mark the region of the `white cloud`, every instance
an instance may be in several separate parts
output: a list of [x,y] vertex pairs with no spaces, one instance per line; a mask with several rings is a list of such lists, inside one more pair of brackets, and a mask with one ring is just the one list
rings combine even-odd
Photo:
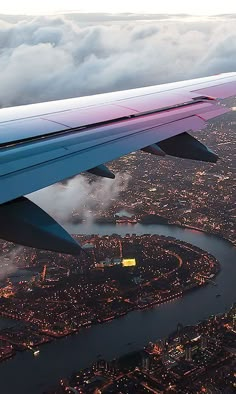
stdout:
[[37,192],[33,193],[28,196],[31,200],[54,217],[56,219],[62,222],[66,222],[70,220],[72,211],[78,213],[85,218],[92,218],[94,214],[97,210],[102,211],[109,207],[113,200],[118,198],[120,192],[127,188],[129,180],[129,176],[126,174],[117,173],[114,180],[103,178],[94,178],[97,180],[89,182],[87,178],[81,175],[68,181],[66,185],[56,184]]
[[86,22],[86,17],[73,15],[72,17],[43,17],[20,19],[15,24],[0,20],[0,106],[8,106],[84,95],[114,90],[125,89],[229,71],[235,71],[236,53],[235,19],[229,17],[226,24],[225,18],[209,22],[158,21],[138,22],[133,21],[133,16],[125,22],[113,22],[112,18],[108,18],[106,23],[101,22],[102,16],[98,15],[94,22]]

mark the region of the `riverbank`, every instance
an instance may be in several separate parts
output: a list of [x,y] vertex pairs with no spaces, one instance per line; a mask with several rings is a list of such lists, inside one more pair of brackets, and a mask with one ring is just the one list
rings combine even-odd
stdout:
[[[230,307],[235,300],[236,250],[232,245],[217,237],[203,233],[181,228],[174,226],[144,226],[140,225],[130,226],[121,225],[117,226],[98,226],[93,224],[89,226],[78,226],[70,233],[105,234],[120,233],[121,236],[131,232],[138,234],[159,234],[176,238],[197,246],[211,254],[220,262],[222,268],[215,280],[217,286],[203,286],[197,291],[191,291],[177,300],[148,309],[134,311],[124,316],[109,322],[109,324],[99,324],[88,328],[84,328],[77,334],[58,340],[53,341],[49,344],[44,345],[38,357],[34,357],[30,351],[17,353],[15,357],[1,364],[0,373],[2,393],[12,394],[16,392],[40,394],[49,387],[55,385],[62,376],[70,376],[72,371],[85,368],[92,364],[98,354],[105,359],[114,359],[130,351],[136,351],[143,347],[150,341],[154,342],[160,338],[165,337],[176,329],[178,323],[185,325],[193,325],[211,315],[221,313]],[[221,294],[220,299],[215,296]],[[11,378],[14,370],[14,379]]]
[[231,246],[236,248],[236,244],[232,241],[226,238],[222,235],[205,230],[204,229],[192,226],[177,224],[173,223],[169,223],[169,226],[174,226],[185,229],[190,230],[196,231],[207,234],[207,235],[212,236],[213,236],[230,244]]
[[[103,271],[113,273],[114,288],[116,293],[111,300],[111,295],[106,299],[102,299],[103,311],[92,309],[85,302],[84,306],[87,310],[88,318],[81,319],[74,308],[71,316],[66,313],[68,306],[64,304],[62,299],[59,304],[59,312],[64,314],[64,324],[58,321],[56,328],[47,321],[44,314],[37,314],[37,321],[34,316],[35,311],[38,307],[25,298],[26,304],[23,309],[24,313],[13,306],[18,302],[17,289],[13,299],[13,304],[8,300],[6,305],[2,302],[0,310],[0,316],[19,320],[26,325],[18,328],[7,329],[0,331],[0,338],[13,345],[15,350],[28,350],[28,338],[31,338],[30,347],[37,347],[54,339],[62,338],[79,332],[82,328],[104,323],[121,317],[133,311],[148,309],[177,300],[188,292],[213,282],[213,278],[217,275],[220,269],[220,264],[216,259],[201,249],[185,242],[176,240],[172,237],[150,236],[133,236],[131,243],[136,242],[141,248],[136,258],[142,260],[141,256],[143,252],[146,257],[150,246],[145,249],[145,243],[149,242],[155,246],[146,263],[140,261],[139,266],[129,269],[122,267],[122,264],[116,265],[116,270],[112,271],[112,267],[103,268]],[[173,259],[169,268],[165,267],[163,273],[157,263],[160,258]],[[183,267],[189,277],[183,280],[179,275],[178,284],[171,286],[179,272]],[[104,242],[119,243],[122,238],[114,234],[110,237],[104,236]],[[91,271],[94,278],[98,276],[102,280],[100,269],[95,265]],[[122,287],[118,279],[120,274],[131,282],[126,286]],[[34,290],[38,292],[38,285],[43,290],[40,283],[35,283],[35,287],[31,287],[31,293],[30,298],[34,297]],[[97,241],[103,250],[102,243],[103,237],[97,237]],[[62,276],[60,287],[61,291],[65,291],[64,284]],[[86,237],[86,242],[95,242],[96,237],[92,236],[91,240]],[[78,323],[73,325],[68,322],[78,320]],[[28,286],[25,290],[25,297],[28,297]],[[106,258],[112,258],[114,251],[111,255],[107,254]],[[155,248],[159,248],[157,257]],[[145,268],[147,275],[141,270]],[[74,298],[75,302],[79,305],[78,300]],[[45,308],[51,305],[49,301],[49,305],[45,304]],[[56,321],[57,313],[53,315]],[[48,286],[52,282],[49,278]],[[106,274],[103,279],[106,283]],[[74,303],[71,299],[71,308]],[[112,306],[107,308],[107,303]],[[136,283],[137,278],[141,281]],[[148,275],[150,268],[152,272]],[[46,281],[44,285],[48,287]],[[139,291],[139,296],[135,295]],[[45,296],[49,296],[46,291]],[[97,302],[102,302],[98,298]]]
[[[179,393],[186,389],[189,384],[189,391],[199,392],[198,388],[209,382],[209,371],[214,379],[215,386],[221,370],[233,376],[234,368],[235,340],[236,334],[234,330],[233,317],[236,311],[236,305],[233,305],[227,313],[211,316],[196,325],[183,327],[180,323],[175,332],[164,338],[154,343],[149,342],[145,347],[139,350],[127,353],[115,360],[94,359],[93,363],[90,367],[83,370],[78,370],[65,380],[61,379],[57,387],[46,391],[47,394],[61,394],[61,387],[80,389],[90,392],[95,390],[94,384],[103,392],[117,392],[118,388],[126,393],[127,384],[129,384],[129,389],[135,388],[135,392],[143,392],[144,387],[151,392],[168,392],[171,383]],[[218,383],[221,390],[223,385],[224,391],[233,389],[233,380],[225,379],[225,373]]]
[[[216,231],[212,229],[208,230],[191,225],[184,224],[172,222],[168,219],[164,217],[154,214],[146,215],[136,218],[136,215],[130,214],[126,211],[123,211],[127,214],[123,216],[116,215],[115,217],[99,217],[94,220],[94,224],[102,226],[112,225],[114,226],[118,224],[136,226],[134,225],[140,224],[144,226],[157,225],[165,225],[179,227],[184,229],[188,229],[205,233],[209,235],[212,235],[228,242],[236,248],[236,238],[235,241],[230,240],[223,235]],[[73,218],[70,223],[64,223],[65,227],[70,227],[70,225],[74,226],[75,225],[86,225],[86,221],[81,218]]]

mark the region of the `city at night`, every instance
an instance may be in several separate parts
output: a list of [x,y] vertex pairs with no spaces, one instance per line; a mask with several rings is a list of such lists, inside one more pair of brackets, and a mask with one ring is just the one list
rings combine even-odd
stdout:
[[91,0],[79,6],[74,0],[35,4],[22,0],[20,7],[16,0],[10,0],[0,7],[0,312],[0,394],[154,394],[234,394],[236,387],[236,304],[235,293],[236,257],[236,208],[235,203],[236,133],[236,7],[231,1],[190,4],[183,0],[158,4],[148,0],[142,6],[132,0],[115,4],[102,0],[98,4]]

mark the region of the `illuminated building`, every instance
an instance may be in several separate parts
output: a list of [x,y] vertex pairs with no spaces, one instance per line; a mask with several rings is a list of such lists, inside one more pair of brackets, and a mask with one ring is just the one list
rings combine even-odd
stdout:
[[192,361],[192,349],[190,345],[187,345],[185,349],[185,360],[188,361]]
[[104,267],[104,263],[95,263],[95,268],[99,269],[103,269]]
[[233,318],[233,331],[235,331],[236,333],[236,315],[234,315]]
[[95,263],[95,268],[101,268],[112,267],[118,265],[122,264],[121,263],[121,259],[119,258],[112,259],[106,258],[105,260],[98,263]]
[[145,354],[142,358],[142,369],[148,371],[150,367],[150,360],[148,356],[146,355]]
[[136,260],[135,258],[133,259],[123,259],[122,262],[122,266],[125,267],[129,267],[136,266]]
[[119,240],[119,244],[120,256],[121,260],[123,256],[122,245],[121,240]]
[[154,346],[153,353],[160,354],[163,352],[164,348],[164,344],[162,340],[158,341]]
[[48,266],[44,265],[41,278],[43,282],[44,280],[45,282],[46,274],[47,267]]
[[11,282],[9,280],[7,286],[4,287],[0,289],[0,297],[9,298],[15,295],[14,291],[13,286]]

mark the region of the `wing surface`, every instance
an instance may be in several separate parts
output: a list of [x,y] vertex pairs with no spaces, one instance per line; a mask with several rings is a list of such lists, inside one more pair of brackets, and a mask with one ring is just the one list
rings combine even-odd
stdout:
[[206,126],[206,122],[229,111],[219,100],[236,95],[236,73],[228,73],[204,78],[112,93],[2,109],[0,111],[0,203],[3,207],[14,200],[18,202],[25,195],[85,171],[112,178],[113,174],[105,167],[104,163],[139,149],[161,156],[168,155],[179,157],[212,162],[216,162],[217,156],[208,148],[191,136],[188,132],[200,130]]

